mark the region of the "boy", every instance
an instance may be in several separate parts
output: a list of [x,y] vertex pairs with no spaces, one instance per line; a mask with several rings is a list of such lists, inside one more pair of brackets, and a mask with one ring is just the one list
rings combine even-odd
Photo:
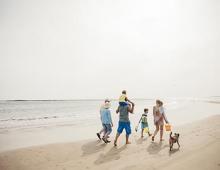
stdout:
[[128,105],[128,101],[129,103],[133,103],[127,98],[126,94],[126,90],[124,90],[123,89],[122,94],[119,98],[119,104],[120,106],[124,106]]
[[[144,137],[143,134],[145,128],[148,128],[148,123],[147,118],[148,110],[146,107],[144,110],[144,115],[143,113],[140,119],[138,125],[141,121],[141,130],[142,128],[141,134],[142,139]],[[150,132],[149,131],[148,129],[148,135],[151,136]],[[136,130],[137,132],[137,127]]]

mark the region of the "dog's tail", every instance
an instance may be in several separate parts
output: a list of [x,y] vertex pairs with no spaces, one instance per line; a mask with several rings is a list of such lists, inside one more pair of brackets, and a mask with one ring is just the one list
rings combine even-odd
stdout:
[[170,133],[170,138],[172,138],[172,130]]

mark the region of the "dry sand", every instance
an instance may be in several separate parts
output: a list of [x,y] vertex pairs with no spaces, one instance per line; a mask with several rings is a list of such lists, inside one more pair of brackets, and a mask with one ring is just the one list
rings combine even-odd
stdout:
[[141,170],[145,169],[152,170],[158,169],[181,170],[201,170],[205,169],[210,170],[220,170],[220,115],[216,115],[196,122],[179,127],[173,128],[173,132],[180,132],[180,142],[181,148],[178,150],[175,144],[173,151],[169,152],[168,138],[169,134],[167,131],[165,134],[165,139],[162,143],[158,142],[159,138],[159,134],[156,138],[154,143],[151,142],[150,138],[141,139],[139,133],[133,133],[131,137],[132,144],[128,145],[124,145],[124,134],[119,140],[118,147],[113,147],[112,143],[106,145],[102,142],[95,139],[93,140],[85,141],[74,143],[53,144],[42,146],[32,147],[0,153],[0,170],[78,170],[82,169],[113,170]]

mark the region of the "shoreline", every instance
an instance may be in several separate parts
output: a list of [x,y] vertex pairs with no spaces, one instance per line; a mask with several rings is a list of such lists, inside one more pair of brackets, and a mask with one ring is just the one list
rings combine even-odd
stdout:
[[[169,133],[165,131],[164,142],[158,142],[159,138],[159,133],[153,144],[150,139],[146,137],[143,139],[140,138],[140,133],[133,133],[131,136],[132,145],[124,145],[124,136],[123,134],[119,140],[118,147],[113,147],[113,143],[107,144],[107,145],[99,141],[95,138],[87,140],[82,140],[77,142],[57,143],[30,147],[7,151],[0,153],[0,169],[5,170],[29,170],[42,169],[46,170],[71,169],[95,169],[99,170],[104,169],[128,170],[148,168],[149,169],[197,169],[211,169],[216,170],[220,168],[220,159],[219,155],[220,149],[220,115],[217,115],[183,125],[174,127],[174,132],[180,133],[180,150],[178,150],[176,145],[174,145],[174,150],[169,153],[168,139]],[[111,134],[111,142],[113,139],[115,135]]]
[[[58,125],[56,126],[52,126],[38,127],[18,129],[8,130],[3,131],[0,135],[4,135],[5,132],[6,136],[10,135],[9,136],[9,139],[12,140],[19,139],[17,144],[15,146],[14,144],[7,146],[6,145],[2,148],[0,148],[0,154],[6,152],[15,151],[13,150],[23,149],[31,147],[35,147],[53,144],[72,143],[78,143],[89,140],[93,140],[96,139],[96,131],[99,130],[96,126],[80,127],[76,127],[73,125]],[[217,113],[216,115],[208,116],[204,118],[200,118],[196,120],[178,125],[171,127],[177,129],[181,129],[181,127],[184,127],[192,125],[195,122],[204,120],[210,117],[216,116],[220,116]],[[40,137],[45,136],[46,134],[47,140],[36,141],[31,138],[33,138],[37,139],[36,136]],[[114,128],[112,134],[111,132],[111,136],[115,136],[117,125],[116,123],[113,128]],[[94,132],[90,134],[85,136],[80,135],[81,133],[86,135],[88,128]],[[32,139],[30,141],[25,143],[24,140],[25,140],[24,136],[28,136],[28,137]],[[137,133],[133,130],[135,125],[133,122],[132,127],[132,134],[133,135]],[[63,131],[64,132],[68,133],[68,135],[62,135]],[[60,136],[59,140],[55,137],[53,136]],[[154,128],[150,128],[151,132],[153,132]],[[3,143],[2,145],[7,142],[7,138]],[[76,133],[70,133],[72,132],[78,132]],[[154,127],[153,125],[150,126]]]

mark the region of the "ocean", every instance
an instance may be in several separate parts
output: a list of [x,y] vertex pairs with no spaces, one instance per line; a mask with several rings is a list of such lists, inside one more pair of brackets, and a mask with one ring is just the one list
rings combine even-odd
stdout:
[[[99,115],[99,111],[100,107],[103,102],[102,100],[50,100],[38,101],[32,100],[34,101],[0,101],[0,129],[12,129],[41,127],[54,126],[63,126],[67,125],[76,126],[92,126],[100,123]],[[218,114],[216,109],[220,106],[215,104],[217,103],[205,102],[210,100],[194,99],[164,99],[164,103],[166,111],[167,116],[173,124],[180,124],[192,121],[193,120],[199,119],[209,115]],[[149,119],[152,120],[152,108],[156,100],[150,99],[134,99],[135,105],[135,115],[130,116],[133,121],[137,120],[143,112],[143,108],[149,108]],[[115,114],[118,104],[114,99],[111,103],[111,107],[113,119],[117,119],[117,115]],[[211,106],[209,114],[201,108],[207,106]],[[193,116],[190,112],[194,111]],[[187,113],[186,110],[191,110]]]
[[[36,145],[42,145],[51,143],[70,142],[89,139],[93,138],[96,139],[96,134],[102,127],[100,120],[100,115],[99,111],[100,107],[103,103],[103,100],[47,100],[43,101],[0,101],[0,151],[4,151],[24,147]],[[170,124],[174,127],[205,118],[213,115],[220,114],[220,102],[219,98],[207,98],[203,99],[187,98],[165,98],[161,100],[164,102],[165,112]],[[137,125],[144,108],[149,108],[148,118],[149,128],[152,133],[155,128],[153,122],[152,109],[156,99],[132,99],[135,104],[134,114],[130,114],[131,127],[133,132]],[[111,100],[111,110],[113,122],[114,123],[112,136],[114,136],[117,130],[118,116],[115,112],[119,103],[115,100]]]

